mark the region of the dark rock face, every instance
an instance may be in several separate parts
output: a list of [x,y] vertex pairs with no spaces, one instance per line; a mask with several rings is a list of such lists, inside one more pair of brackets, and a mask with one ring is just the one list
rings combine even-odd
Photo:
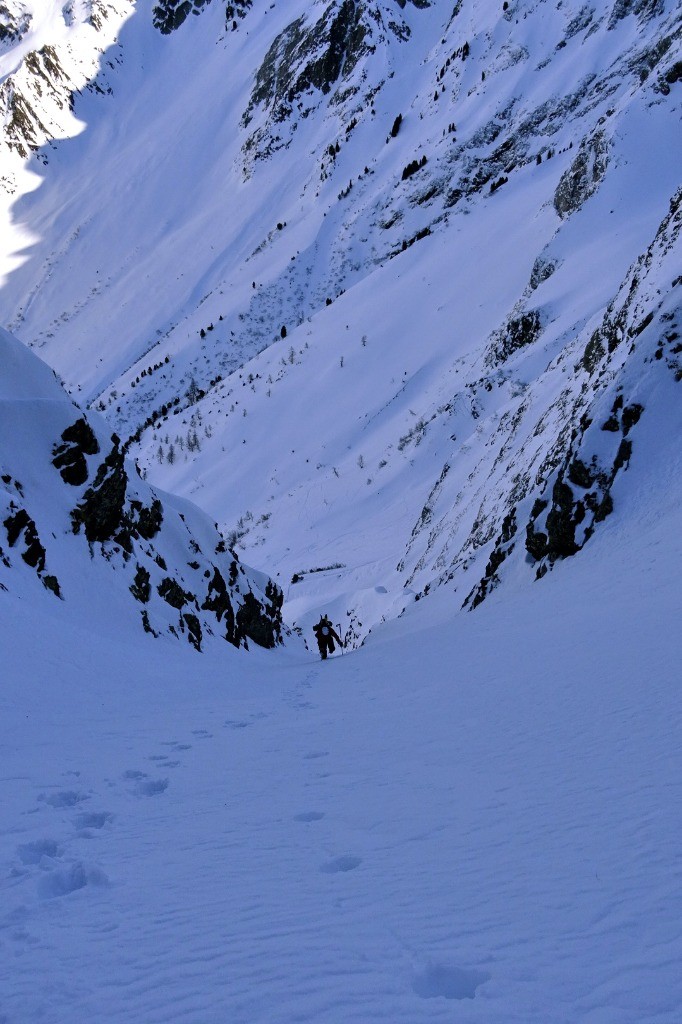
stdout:
[[6,530],[8,542],[11,547],[15,545],[21,533],[28,524],[32,522],[28,514],[24,509],[20,509],[14,514],[9,516],[4,522],[4,526]]
[[42,577],[42,581],[45,588],[51,591],[56,597],[61,598],[61,590],[56,576],[47,574]]
[[159,499],[155,498],[150,507],[146,507],[136,500],[131,500],[131,523],[139,536],[147,540],[153,539],[160,531],[163,521],[163,506]]
[[24,509],[19,509],[4,520],[9,547],[14,547],[23,533],[25,548],[21,555],[26,564],[35,569],[40,574],[45,570],[46,551],[39,539],[35,522]]
[[[239,639],[237,638],[235,613],[226,582],[218,569],[214,566],[214,574],[209,583],[207,596],[201,606],[202,610],[213,611],[219,624],[224,618],[225,624],[225,640],[239,647]],[[230,585],[233,586],[236,581],[236,571],[230,578]],[[236,566],[235,561],[231,565]]]
[[[152,13],[153,25],[163,34],[169,34],[181,27],[181,26],[191,14],[200,14],[202,9],[209,4],[212,0],[158,0],[153,9]],[[225,14],[226,28],[236,28],[236,20],[245,17],[248,9],[252,7],[252,0],[232,0],[225,5]]]
[[227,585],[220,571],[214,567],[214,574],[209,584],[207,596],[200,609],[213,611],[218,621],[225,620],[225,638],[237,648],[250,639],[260,646],[271,649],[281,642],[281,609],[283,602],[283,591],[270,581],[266,586],[265,593],[266,602],[261,602],[249,590],[245,595],[242,603],[235,614]]
[[[200,652],[203,640],[202,620],[190,608],[213,613],[218,622],[224,621],[226,639],[236,647],[247,646],[248,639],[268,649],[281,642],[281,619],[282,593],[272,582],[266,587],[264,600],[257,598],[249,589],[240,604],[237,583],[243,571],[233,556],[229,563],[229,584],[216,566],[205,570],[204,575],[210,579],[207,594],[201,606],[193,588],[188,590],[180,576],[166,575],[153,587],[152,576],[155,566],[167,571],[164,558],[147,551],[146,555],[155,561],[149,568],[138,562],[129,591],[136,600],[146,605],[142,619],[144,630],[158,636],[150,617],[153,589],[165,603],[180,613],[177,623],[168,627],[175,636],[183,635]],[[74,534],[83,526],[89,543],[113,540],[122,547],[125,560],[135,551],[135,541],[150,541],[160,533],[164,520],[164,510],[160,499],[155,497],[149,506],[136,498],[127,499],[128,478],[118,440],[114,435],[114,446],[98,469],[92,486],[85,493],[81,502],[71,513]],[[65,440],[79,443],[78,456],[82,455],[84,437],[91,449],[92,441],[80,421]],[[200,572],[201,562],[193,559],[187,566],[194,572]],[[79,463],[69,455],[74,450],[70,446],[66,452],[68,467]],[[200,546],[190,538],[190,550],[200,556]],[[17,534],[25,524],[13,525],[12,535]]]
[[536,531],[530,522],[526,528],[526,549],[532,558],[537,561],[541,559],[547,554],[548,546],[548,537],[546,533]]
[[552,494],[552,506],[547,516],[546,522],[547,538],[547,553],[551,560],[575,554],[578,549],[575,539],[576,521],[573,514],[574,510],[574,496],[570,487],[561,480],[557,480],[554,486]]
[[482,603],[488,595],[500,582],[497,571],[516,546],[514,539],[517,531],[516,508],[512,508],[502,521],[500,534],[497,538],[485,569],[484,576],[468,595],[464,602],[463,607],[468,607],[472,610]]
[[[612,486],[618,473],[629,465],[632,452],[632,441],[624,436],[639,419],[644,408],[636,403],[624,407],[622,394],[617,396],[613,404],[610,419],[600,429],[621,435],[617,448],[605,468],[594,454],[587,460],[592,443],[589,432],[593,421],[586,419],[581,435],[575,439],[582,455],[575,455],[569,451],[553,485],[551,503],[545,517],[546,502],[536,502],[526,529],[526,550],[533,560],[540,563],[537,572],[538,578],[546,572],[545,558],[549,563],[571,556],[581,549],[594,532],[594,527],[613,512]],[[537,529],[535,523],[544,519],[543,529]],[[577,489],[578,494],[569,486],[564,477]]]
[[129,588],[135,599],[145,604],[149,602],[151,594],[150,575],[149,570],[138,564],[133,584]]
[[589,469],[581,459],[575,458],[568,468],[568,478],[570,482],[585,489],[589,488],[594,481],[594,477]]
[[64,482],[76,486],[82,486],[88,479],[88,468],[85,456],[99,453],[100,448],[94,433],[83,416],[61,434],[62,444],[54,446],[52,463],[59,471]]
[[512,354],[520,349],[530,345],[537,340],[542,331],[542,320],[539,310],[529,310],[510,320],[501,334],[495,336],[491,354],[490,361],[496,365],[509,359]]
[[557,214],[563,219],[580,209],[583,205],[597,190],[605,175],[608,164],[608,143],[605,135],[601,131],[582,141],[577,155],[571,166],[561,177],[554,196],[554,204]]
[[184,591],[176,581],[170,577],[165,577],[156,589],[159,594],[172,608],[180,610],[188,603],[195,603],[195,598],[191,593]]
[[236,19],[245,17],[247,12],[252,6],[252,0],[233,0],[233,2],[228,2],[225,10],[226,26],[231,24],[234,29]]
[[28,12],[23,12],[20,14],[13,14],[8,8],[5,3],[0,3],[0,43],[14,44],[18,41],[25,35],[29,28],[32,20],[32,15]]
[[115,438],[113,448],[99,468],[92,487],[87,490],[81,503],[71,513],[73,532],[78,533],[82,524],[89,542],[103,542],[113,538],[116,532],[122,524],[128,479],[124,464],[124,458],[119,447],[118,438]]
[[[54,434],[31,437],[35,457],[26,455],[9,436],[1,437],[3,462],[0,471],[0,590],[10,590],[14,579],[37,576],[44,588],[67,603],[80,597],[81,612],[85,612],[89,584],[99,591],[109,569],[112,606],[136,604],[143,630],[153,637],[169,634],[201,651],[207,637],[216,637],[216,622],[224,629],[223,637],[238,648],[247,648],[249,639],[268,648],[282,642],[282,591],[242,565],[218,530],[198,509],[177,509],[171,499],[158,494],[128,469],[118,436],[112,434],[110,447],[102,444],[96,423],[80,412],[54,445]],[[55,381],[49,409],[69,424],[74,407]],[[41,395],[35,402],[24,400],[13,411],[20,425],[37,418],[35,405],[46,401]],[[14,464],[26,458],[31,466],[26,488],[14,475]],[[52,551],[64,567],[59,580],[45,571]],[[12,352],[12,343],[1,331],[0,350]],[[10,458],[11,473],[5,470],[4,458]],[[210,562],[201,549],[205,546],[212,553]],[[39,466],[45,466],[42,478],[35,473]],[[5,583],[5,570],[9,570],[9,588]]]
[[582,363],[584,368],[591,374],[594,372],[606,353],[606,350],[602,342],[599,331],[595,331],[586,346],[583,356]]
[[203,7],[206,0],[163,0],[157,3],[153,10],[153,25],[163,34],[169,34],[180,27],[193,11],[197,12]]
[[630,430],[639,420],[643,411],[643,407],[639,403],[634,403],[624,408],[621,417],[622,426],[624,437],[628,434]]
[[258,645],[265,648],[273,648],[280,641],[280,636],[276,621],[272,618],[251,593],[247,593],[244,598],[244,602],[237,612],[236,621],[236,634],[240,642],[244,638],[252,639]]
[[531,271],[530,283],[530,287],[533,291],[542,283],[550,278],[556,272],[557,264],[555,260],[548,260],[538,256]]
[[224,615],[228,621],[231,615],[234,620],[232,604],[229,597],[227,585],[222,575],[218,569],[214,567],[214,573],[208,587],[208,594],[201,607],[205,610],[213,611],[219,623]]
[[[670,208],[649,248],[632,266],[573,370],[583,380],[572,406],[562,405],[562,411],[569,414],[555,449],[544,457],[534,481],[542,488],[533,503],[525,527],[526,561],[534,562],[536,579],[542,578],[557,562],[583,549],[599,525],[615,511],[614,485],[620,474],[627,471],[636,445],[637,426],[646,410],[643,400],[649,378],[658,364],[663,372],[672,371],[676,381],[682,379],[675,357],[679,350],[678,304],[665,309],[660,290],[647,279],[651,268],[672,250],[682,226],[682,200],[678,192],[671,201]],[[465,603],[473,607],[494,587],[500,566],[511,550],[500,534],[490,556],[485,574]],[[525,498],[530,506],[531,494],[528,489],[521,496],[516,512],[522,517]],[[673,287],[682,282],[682,276],[673,278]],[[636,359],[636,373],[627,361]]]
[[304,19],[300,18],[290,24],[273,42],[257,74],[248,112],[243,120],[248,123],[251,111],[261,103],[271,109],[274,121],[281,121],[290,113],[292,103],[311,86],[327,94],[343,72],[350,75],[363,53],[368,52],[365,43],[367,28],[363,21],[364,5],[356,0],[344,0],[335,11],[336,4],[331,4],[323,16],[311,27],[306,27]]
[[[297,125],[325,103],[345,123],[346,141],[372,106],[367,101],[359,102],[358,97],[368,77],[365,67],[367,61],[382,45],[386,47],[386,57],[390,62],[389,41],[410,39],[411,30],[392,0],[331,0],[323,7],[319,4],[313,15],[304,15],[293,20],[274,40],[257,71],[250,99],[241,121],[242,127],[247,128],[256,120],[256,125],[242,147],[245,175],[250,175],[253,164],[290,145]],[[333,163],[339,151],[339,139],[327,149],[327,159]],[[347,190],[340,195],[345,198],[352,187],[352,181]],[[323,13],[312,21],[321,6]],[[424,3],[414,3],[415,7],[424,7]],[[289,120],[288,128],[281,127]]]
[[354,0],[344,0],[330,25],[327,48],[320,58],[309,64],[297,82],[295,88],[298,94],[311,86],[319,89],[324,93],[329,92],[333,84],[339,79],[344,63],[348,63],[353,68],[363,51],[362,49],[366,34],[366,29],[361,20],[362,6]]
[[608,29],[613,29],[618,23],[622,19],[630,15],[635,15],[640,21],[646,21],[663,13],[665,8],[664,0],[616,0],[608,24]]
[[34,84],[34,89],[23,92],[10,77],[0,89],[0,97],[6,110],[5,123],[5,135],[9,148],[25,158],[37,150],[44,141],[52,137],[49,129],[43,121],[39,101],[41,96],[48,92],[59,108],[67,108],[70,102],[73,83],[68,74],[61,65],[55,47],[47,44],[40,49],[29,52],[24,59],[23,65]]
[[197,616],[191,613],[187,613],[183,615],[183,621],[187,629],[188,636],[188,640],[197,651],[201,652],[202,635],[202,631],[200,622]]

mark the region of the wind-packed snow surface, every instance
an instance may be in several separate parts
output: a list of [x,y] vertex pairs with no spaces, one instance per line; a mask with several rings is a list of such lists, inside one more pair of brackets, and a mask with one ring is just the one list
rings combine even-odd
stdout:
[[[323,662],[284,651],[243,655],[226,646],[201,655],[167,641],[119,639],[76,627],[60,605],[3,607],[0,629],[3,657],[0,830],[0,1013],[5,1024],[111,1021],[117,1024],[267,1024],[372,1022],[678,1024],[682,1005],[682,902],[680,880],[681,761],[679,457],[674,466],[676,485],[662,494],[653,438],[633,484],[640,512],[628,530],[611,521],[594,541],[590,561],[577,559],[512,600],[496,593],[473,615],[455,616],[442,591],[378,632],[361,650]],[[652,518],[651,496],[661,500]]]

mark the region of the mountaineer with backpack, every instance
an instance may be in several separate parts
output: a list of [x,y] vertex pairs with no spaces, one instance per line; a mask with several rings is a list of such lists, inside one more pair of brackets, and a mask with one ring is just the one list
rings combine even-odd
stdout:
[[334,640],[343,648],[343,644],[333,627],[332,623],[326,615],[322,615],[318,623],[312,628],[315,635],[320,653],[322,659],[326,659],[328,655],[335,651]]

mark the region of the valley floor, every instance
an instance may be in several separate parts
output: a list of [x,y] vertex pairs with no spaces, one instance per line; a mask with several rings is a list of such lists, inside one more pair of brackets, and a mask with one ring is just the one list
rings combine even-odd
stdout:
[[0,1020],[5,1024],[96,1022],[155,1024],[260,1024],[439,1021],[492,1024],[679,1024],[682,1001],[682,895],[680,857],[682,791],[679,590],[680,553],[672,511],[638,539],[611,527],[594,540],[591,560],[576,559],[511,599],[494,597],[474,614],[454,614],[447,596],[436,595],[375,635],[364,648],[324,663],[303,652],[237,654],[225,646],[202,656],[142,637],[137,647],[82,635],[56,618],[39,620],[13,606],[0,623],[4,668],[0,733]]

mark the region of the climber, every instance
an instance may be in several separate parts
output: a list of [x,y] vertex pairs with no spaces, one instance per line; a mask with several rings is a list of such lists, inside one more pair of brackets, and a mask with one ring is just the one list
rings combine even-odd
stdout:
[[326,659],[328,654],[335,652],[334,639],[343,648],[343,644],[333,627],[332,623],[326,615],[322,615],[319,621],[313,628],[322,660]]

